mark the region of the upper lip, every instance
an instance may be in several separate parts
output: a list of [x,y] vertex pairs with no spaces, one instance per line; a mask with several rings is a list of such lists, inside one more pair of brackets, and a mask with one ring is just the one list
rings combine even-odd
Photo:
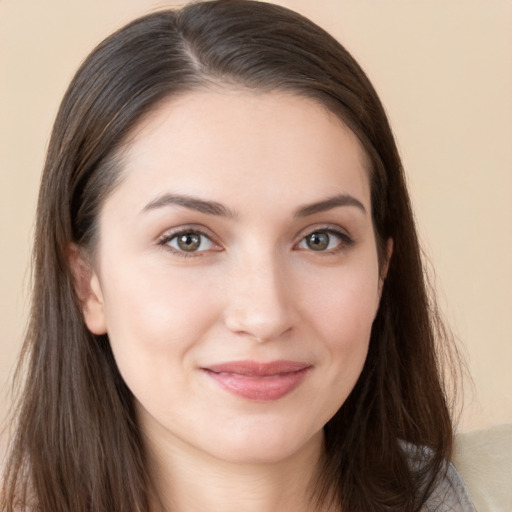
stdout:
[[225,373],[249,376],[263,377],[295,372],[308,368],[312,365],[302,362],[283,360],[268,362],[249,361],[235,361],[212,365],[202,369],[216,373]]

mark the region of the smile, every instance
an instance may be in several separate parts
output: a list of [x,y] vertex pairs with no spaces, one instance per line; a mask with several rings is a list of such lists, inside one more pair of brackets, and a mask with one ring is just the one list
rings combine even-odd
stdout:
[[246,399],[258,401],[270,401],[280,399],[293,391],[302,381],[312,366],[305,363],[290,361],[276,361],[268,363],[263,363],[252,361],[239,361],[215,365],[202,369],[207,375],[224,389],[236,395]]

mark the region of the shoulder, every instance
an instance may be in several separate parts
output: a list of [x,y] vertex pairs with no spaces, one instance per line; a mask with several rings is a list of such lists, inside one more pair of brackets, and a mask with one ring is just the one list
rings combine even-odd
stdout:
[[504,424],[476,431],[460,433],[456,436],[455,448],[453,461],[464,480],[477,510],[481,512],[512,512],[512,424]]
[[446,471],[443,477],[438,483],[423,508],[424,512],[477,512],[462,478],[452,463],[447,463]]
[[[422,512],[477,512],[471,498],[462,478],[455,467],[451,462],[446,462],[435,487],[432,491],[422,509]],[[431,455],[430,449],[412,444],[407,442],[401,442],[402,447],[409,458],[410,467],[416,470],[421,470],[424,465]]]

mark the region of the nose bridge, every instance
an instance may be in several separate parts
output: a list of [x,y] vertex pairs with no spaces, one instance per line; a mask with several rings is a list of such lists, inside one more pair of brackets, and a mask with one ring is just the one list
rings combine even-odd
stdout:
[[229,302],[225,312],[225,321],[227,326],[231,331],[253,337],[258,340],[264,341],[278,337],[293,326],[294,310],[286,278],[288,274],[285,264],[273,250],[259,250],[241,258],[234,267],[228,292]]

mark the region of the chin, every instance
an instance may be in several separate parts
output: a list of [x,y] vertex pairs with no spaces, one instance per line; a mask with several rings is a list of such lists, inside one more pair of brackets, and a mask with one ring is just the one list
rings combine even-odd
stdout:
[[216,446],[212,455],[227,462],[239,464],[275,464],[301,454],[305,456],[317,456],[322,449],[324,436],[323,429],[312,436],[306,436],[302,433],[294,433],[289,430],[280,433],[262,429],[258,431],[246,432],[238,432],[239,435],[231,435],[209,446]]

